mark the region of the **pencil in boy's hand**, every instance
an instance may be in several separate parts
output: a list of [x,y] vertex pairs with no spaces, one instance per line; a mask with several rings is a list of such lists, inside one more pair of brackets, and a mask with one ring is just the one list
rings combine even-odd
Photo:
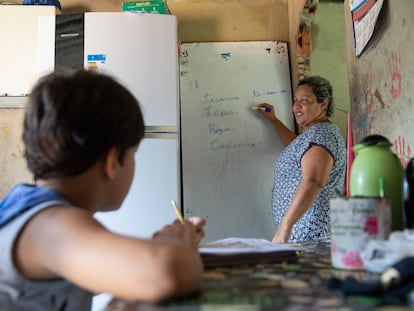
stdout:
[[173,199],[172,201],[172,205],[178,218],[182,225],[183,223],[184,225],[184,219],[180,211],[177,206],[175,201]]

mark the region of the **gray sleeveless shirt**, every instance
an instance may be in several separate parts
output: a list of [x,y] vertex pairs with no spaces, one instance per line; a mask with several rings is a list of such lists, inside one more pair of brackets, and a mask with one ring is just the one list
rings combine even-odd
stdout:
[[30,209],[11,221],[1,228],[0,233],[0,310],[9,311],[81,311],[90,310],[91,306],[92,293],[84,290],[64,280],[46,281],[31,281],[20,274],[15,267],[13,259],[13,248],[17,237],[24,226],[30,219],[34,215],[43,209],[60,203],[56,201],[46,201]]

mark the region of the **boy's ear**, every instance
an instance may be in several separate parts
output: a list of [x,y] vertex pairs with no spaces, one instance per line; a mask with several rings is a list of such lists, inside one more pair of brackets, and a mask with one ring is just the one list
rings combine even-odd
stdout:
[[117,172],[119,165],[119,159],[118,161],[119,154],[119,150],[116,148],[111,148],[104,157],[104,172],[107,177],[109,177],[109,179],[113,179],[115,176]]

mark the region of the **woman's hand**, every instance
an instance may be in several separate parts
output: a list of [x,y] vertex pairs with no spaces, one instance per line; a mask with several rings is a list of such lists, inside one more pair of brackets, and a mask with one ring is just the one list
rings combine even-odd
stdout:
[[280,226],[276,231],[272,240],[273,243],[288,243],[291,233],[291,228]]
[[258,114],[259,113],[263,116],[268,120],[271,121],[273,121],[277,120],[275,113],[275,110],[273,105],[266,103],[262,103],[257,106],[260,107],[267,108],[267,110],[257,109]]

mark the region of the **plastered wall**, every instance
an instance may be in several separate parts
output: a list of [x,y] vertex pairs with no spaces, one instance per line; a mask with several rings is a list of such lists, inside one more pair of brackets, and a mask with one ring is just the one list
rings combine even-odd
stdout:
[[[195,0],[166,0],[172,13],[178,17],[178,32],[179,38],[182,42],[203,41],[239,41],[272,40],[289,42],[292,74],[291,78],[293,87],[297,82],[296,41],[300,16],[306,0]],[[0,115],[0,164],[2,175],[0,182],[0,200],[16,182],[32,182],[32,177],[27,169],[23,156],[23,147],[21,139],[23,116],[23,108],[0,108]],[[122,6],[122,0],[95,0],[91,1],[71,0],[60,0],[62,7],[61,13],[70,13],[104,11],[120,11]],[[21,1],[7,1],[7,3],[21,4]],[[21,27],[25,27],[22,23]]]
[[311,75],[320,75],[328,79],[331,83],[333,88],[334,104],[335,109],[333,115],[330,119],[339,127],[344,138],[346,138],[347,132],[347,114],[350,109],[349,91],[347,65],[347,53],[345,37],[344,14],[344,5],[348,6],[347,0],[345,3],[337,0],[320,0],[318,6],[317,13],[314,19],[311,32],[312,36],[311,71]]
[[378,134],[385,136],[393,143],[393,149],[398,155],[403,165],[406,165],[408,159],[413,157],[414,149],[414,106],[413,102],[414,96],[414,65],[412,61],[412,42],[414,42],[414,34],[412,30],[414,26],[413,14],[414,10],[414,0],[401,0],[397,1],[385,1],[375,33],[367,48],[359,58],[355,58],[355,51],[353,43],[353,34],[350,12],[345,8],[347,39],[349,83],[352,118],[352,124],[355,144],[367,135]]

